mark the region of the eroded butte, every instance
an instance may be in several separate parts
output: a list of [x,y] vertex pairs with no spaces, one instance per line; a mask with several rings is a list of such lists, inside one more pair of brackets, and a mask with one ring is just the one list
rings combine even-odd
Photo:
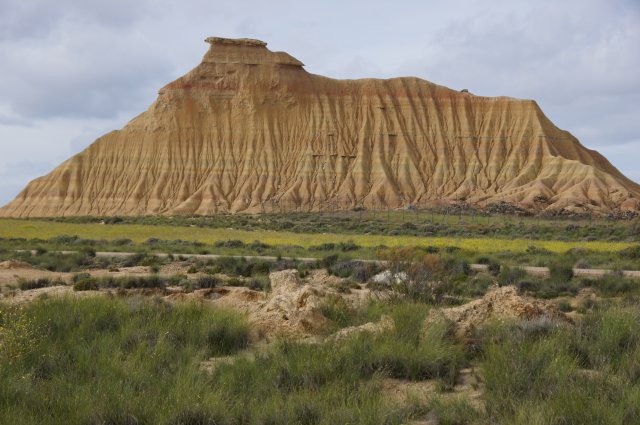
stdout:
[[155,103],[120,130],[108,133],[49,173],[31,182],[14,200],[0,210],[1,216],[200,214],[270,211],[277,208],[312,210],[335,208],[395,208],[439,202],[463,201],[480,205],[503,201],[538,210],[569,210],[586,211],[639,210],[640,186],[625,177],[600,154],[581,145],[573,135],[554,126],[534,101],[502,97],[484,97],[454,90],[414,77],[383,79],[338,80],[308,73],[301,62],[287,53],[270,51],[262,40],[207,38],[210,47],[199,66],[162,88]]

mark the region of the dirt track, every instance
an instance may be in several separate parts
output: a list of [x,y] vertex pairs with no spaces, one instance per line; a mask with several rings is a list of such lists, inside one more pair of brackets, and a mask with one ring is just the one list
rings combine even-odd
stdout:
[[[278,259],[278,257],[272,256],[254,256],[232,255],[206,254],[162,253],[155,253],[160,257],[166,257],[170,255],[177,257],[205,259],[214,259],[224,257],[228,257],[252,259],[258,259],[274,261]],[[599,277],[613,272],[613,270],[603,269],[588,269],[574,268],[574,274],[579,277]],[[549,269],[546,267],[520,266],[526,273],[535,276],[549,276]],[[124,257],[137,254],[133,252],[96,252],[96,256],[103,257]],[[626,270],[622,272],[624,276],[631,277],[640,278],[640,270]],[[489,266],[481,264],[470,264],[471,269],[477,271],[486,271]],[[319,258],[295,257],[298,261],[308,263],[317,262]],[[379,260],[356,260],[354,261],[373,262],[383,265],[387,262]],[[294,257],[280,257],[282,259],[293,261]],[[76,251],[61,251],[61,253],[68,254],[74,253]]]

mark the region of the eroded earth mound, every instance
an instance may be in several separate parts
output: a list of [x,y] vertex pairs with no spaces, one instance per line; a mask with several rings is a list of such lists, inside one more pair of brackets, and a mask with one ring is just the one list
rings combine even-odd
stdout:
[[481,298],[460,306],[442,309],[432,309],[427,319],[427,323],[443,318],[454,323],[456,335],[460,337],[470,336],[473,332],[487,322],[494,320],[522,320],[545,319],[563,322],[571,322],[570,318],[563,313],[552,303],[519,295],[517,290],[514,286],[494,287]]
[[292,210],[322,210],[339,208],[395,208],[461,200],[480,205],[507,202],[530,210],[568,210],[573,212],[639,210],[640,186],[626,178],[601,155],[582,146],[573,135],[556,127],[533,100],[476,96],[465,90],[457,91],[414,77],[383,79],[336,80],[306,72],[301,62],[285,52],[271,52],[261,40],[207,38],[210,47],[199,66],[162,88],[152,106],[120,130],[110,132],[48,174],[31,182],[14,200],[0,210],[0,216],[200,214]]

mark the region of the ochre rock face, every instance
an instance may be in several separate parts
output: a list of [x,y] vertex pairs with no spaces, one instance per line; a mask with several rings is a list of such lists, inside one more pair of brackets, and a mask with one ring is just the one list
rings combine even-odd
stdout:
[[153,105],[120,130],[110,132],[48,174],[31,182],[14,200],[0,210],[0,216],[207,214],[222,212],[254,212],[286,209],[319,210],[340,207],[393,208],[463,200],[480,205],[503,201],[534,209],[564,209],[585,211],[636,210],[640,205],[640,186],[627,179],[601,155],[582,146],[570,133],[560,130],[548,120],[534,101],[503,97],[489,98],[456,91],[413,77],[386,79],[337,80],[307,73],[301,62],[286,53],[269,51],[264,42],[248,39],[207,38],[211,46],[199,66],[161,89]]

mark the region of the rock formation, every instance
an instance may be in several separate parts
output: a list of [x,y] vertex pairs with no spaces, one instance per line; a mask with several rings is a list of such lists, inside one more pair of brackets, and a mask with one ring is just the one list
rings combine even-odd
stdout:
[[156,101],[122,129],[108,133],[46,175],[31,182],[14,200],[0,210],[2,216],[205,214],[224,212],[255,212],[297,208],[307,211],[340,208],[393,208],[460,201],[483,205],[505,201],[527,209],[546,210],[564,209],[586,211],[637,210],[640,206],[640,186],[626,178],[601,155],[582,146],[571,134],[554,126],[534,101],[502,97],[484,97],[457,91],[414,77],[386,79],[335,80],[306,72],[301,62],[286,53],[269,51],[261,40],[212,38],[205,40],[212,46],[196,68],[162,88]]
[[530,321],[534,320],[551,323],[572,323],[572,319],[560,311],[550,302],[533,298],[520,296],[515,286],[507,286],[503,287],[493,287],[481,298],[460,306],[442,309],[434,309],[430,311],[425,323],[429,324],[444,319],[453,323],[455,334],[459,337],[468,337],[477,329],[491,321]]

